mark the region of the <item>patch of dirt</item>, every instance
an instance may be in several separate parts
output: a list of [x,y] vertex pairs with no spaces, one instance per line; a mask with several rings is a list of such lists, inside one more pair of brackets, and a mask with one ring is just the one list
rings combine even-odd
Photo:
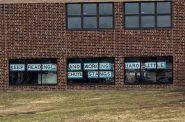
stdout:
[[12,115],[27,114],[35,114],[40,112],[44,112],[52,110],[56,109],[54,108],[56,107],[49,106],[45,106],[31,105],[25,105],[23,106],[13,107],[0,109],[0,114],[2,114],[6,116]]
[[12,113],[11,113],[6,116],[12,115],[17,116],[15,115],[26,114],[35,114],[40,112],[44,112],[49,111],[54,109],[48,108],[47,109],[43,109],[30,111],[25,111]]

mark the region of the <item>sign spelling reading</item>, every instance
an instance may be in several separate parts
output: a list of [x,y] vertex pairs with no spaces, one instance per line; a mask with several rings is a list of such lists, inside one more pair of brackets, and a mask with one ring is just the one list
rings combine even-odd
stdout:
[[41,71],[41,64],[27,64],[27,71]]
[[57,68],[56,64],[27,64],[27,71],[42,71],[40,70],[45,71],[56,71],[57,69]]

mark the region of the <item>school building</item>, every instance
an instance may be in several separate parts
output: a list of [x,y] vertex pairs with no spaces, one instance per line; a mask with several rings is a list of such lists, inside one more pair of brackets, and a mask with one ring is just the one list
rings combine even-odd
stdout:
[[61,0],[0,0],[0,90],[54,90],[77,89],[113,89],[136,88],[157,88],[180,87],[185,87],[185,0],[155,0],[151,1],[141,0]]

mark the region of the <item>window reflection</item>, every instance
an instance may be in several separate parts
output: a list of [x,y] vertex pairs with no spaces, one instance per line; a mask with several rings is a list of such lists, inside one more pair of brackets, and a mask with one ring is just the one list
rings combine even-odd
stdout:
[[172,68],[172,57],[148,57],[146,58],[125,58],[125,83],[128,84],[147,84],[164,83],[173,83]]
[[[11,59],[10,62],[10,70],[9,81],[10,85],[33,85],[50,84],[57,84],[57,67],[56,63],[57,63],[56,59]],[[22,67],[25,66],[24,68]]]

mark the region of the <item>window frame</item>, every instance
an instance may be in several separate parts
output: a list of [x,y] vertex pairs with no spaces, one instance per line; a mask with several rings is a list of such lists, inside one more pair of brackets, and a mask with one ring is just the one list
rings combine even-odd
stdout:
[[[115,82],[116,77],[115,62],[115,57],[70,57],[65,60],[67,60],[66,63],[66,79],[67,85],[71,86],[76,85],[81,85],[85,86],[94,85],[92,86],[97,85],[115,85],[116,81]],[[83,71],[82,69],[82,74],[84,74],[84,71],[88,71],[88,70],[84,70],[83,67],[84,62],[87,62],[83,60],[88,59],[94,59],[99,61],[97,61],[99,65],[101,59],[102,61],[104,58],[108,59],[112,59],[113,61],[114,67],[113,67],[114,69],[110,71],[113,71],[114,78],[113,76],[112,80],[113,78],[113,83],[70,83],[68,77],[68,71],[71,71],[69,70],[68,69],[68,64],[71,62],[68,60],[73,59],[81,59],[82,61],[82,67]],[[98,73],[100,71],[109,71],[107,70],[100,70],[98,66],[98,71],[97,69]],[[102,78],[98,78],[100,77],[96,78],[97,79],[104,79]],[[89,70],[91,71],[97,71],[95,70]]]
[[[43,63],[42,59],[45,60],[56,60],[56,66],[58,67],[58,61],[57,58],[12,58],[8,60],[8,65],[9,71],[7,72],[9,72],[8,76],[9,80],[8,85],[11,86],[57,86],[59,82],[58,79],[58,68],[57,68],[56,72],[55,70],[57,77],[56,75],[57,81],[55,84],[42,84],[42,82],[41,80],[41,84],[37,83],[39,84],[22,84],[24,85],[18,84],[10,84],[10,71],[11,73],[10,68],[10,63],[11,61],[9,60],[24,60],[20,62],[24,62],[22,63],[21,64],[25,63],[23,64],[25,64],[25,71],[19,71],[25,73],[27,73],[31,71],[27,71],[26,67],[27,69],[27,65],[30,59],[31,60],[35,60],[39,61],[37,60],[41,61],[38,63],[42,64],[46,64],[47,63]],[[45,74],[43,73],[47,71],[42,71],[42,70],[40,71],[36,71],[43,74]],[[19,63],[12,63],[15,64],[19,64]],[[29,64],[31,64],[30,62]],[[54,72],[53,70],[52,72]],[[40,79],[42,80],[42,78]]]
[[[102,30],[109,30],[114,29],[115,25],[114,21],[115,22],[114,6],[114,2],[82,2],[84,3],[80,2],[76,2],[74,3],[66,3],[65,5],[65,9],[66,13],[65,11],[66,21],[65,19],[66,23],[66,30],[69,31],[87,31]],[[83,8],[84,4],[96,4],[97,10],[95,11],[97,11],[96,15],[83,15]],[[96,17],[97,19],[97,27],[95,28],[84,28],[84,17]],[[112,4],[112,14],[104,15],[100,15],[99,12],[99,5],[102,4],[107,4],[105,3]],[[68,5],[70,5],[71,4],[80,4],[81,6],[81,14],[79,15],[68,15]],[[70,17],[74,17],[81,18],[81,28],[68,28],[68,18]],[[102,17],[112,17],[112,28],[100,28],[99,25],[101,16]]]
[[[123,72],[124,76],[124,85],[169,85],[174,83],[174,60],[173,62],[174,58],[173,56],[142,56],[144,57],[124,57],[124,65],[123,63],[124,69],[124,74]],[[158,59],[163,58],[169,58],[171,61],[172,66],[171,70],[172,76],[172,80],[173,81],[164,83],[160,82],[157,82],[157,80],[158,74],[157,74],[159,70],[157,70],[157,66],[155,70],[156,74],[156,82],[151,82],[145,83],[147,82],[141,81],[139,79],[139,83],[130,83],[126,82],[126,71],[125,67],[127,66],[125,66],[126,60],[128,58],[138,58],[140,63],[140,67],[142,63],[142,59],[149,58],[155,58],[156,60],[156,65],[158,60]],[[140,72],[141,75],[141,68],[142,70],[141,66],[139,70]],[[169,70],[171,69],[166,69]]]
[[[140,30],[155,29],[169,29],[173,28],[173,9],[172,11],[173,7],[173,2],[168,0],[169,1],[136,1],[124,2],[122,6],[123,6],[123,17],[124,17],[123,21],[124,29],[127,30]],[[137,14],[126,14],[125,12],[125,8],[127,7],[125,7],[127,3],[138,3],[139,11],[139,13]],[[144,3],[154,3],[154,12],[156,13],[152,14],[141,14],[141,4]],[[159,16],[170,16],[171,18],[170,20],[171,22],[169,27],[157,27],[158,23],[157,22],[157,17]],[[141,24],[141,17],[143,16],[154,16],[154,27],[142,27]],[[157,13],[157,3],[161,3],[164,2],[169,2],[170,4],[170,13],[166,14],[168,13]],[[130,17],[134,16],[139,17],[139,27],[126,27],[126,17],[127,17],[131,16]]]

